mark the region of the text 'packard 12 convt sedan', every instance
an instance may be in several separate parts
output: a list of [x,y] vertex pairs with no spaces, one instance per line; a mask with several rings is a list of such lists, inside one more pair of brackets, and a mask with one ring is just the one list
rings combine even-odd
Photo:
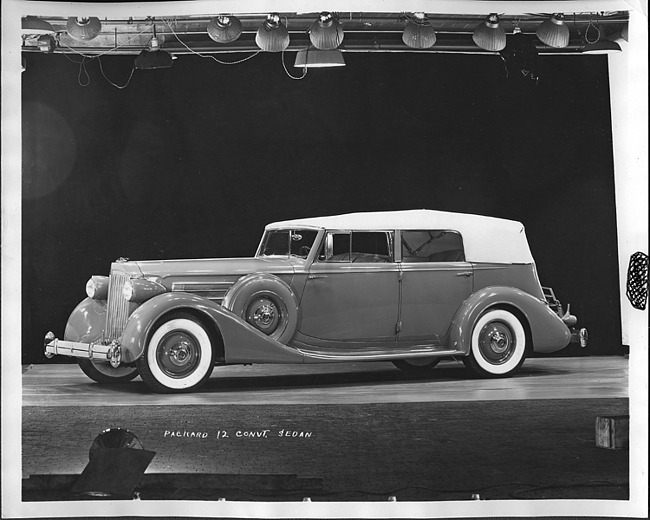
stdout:
[[87,297],[72,311],[62,341],[49,332],[44,342],[47,357],[59,354],[76,357],[82,370],[95,381],[106,384],[128,381],[139,375],[154,392],[181,392],[196,389],[208,380],[215,365],[263,363],[312,363],[390,360],[403,370],[427,371],[444,358],[460,358],[471,371],[485,377],[505,377],[517,371],[529,352],[548,353],[560,350],[573,341],[586,345],[586,329],[575,330],[576,318],[563,310],[550,288],[541,287],[522,223],[474,215],[425,210],[349,214],[268,224],[254,258],[113,262],[109,276],[92,276],[86,287]]

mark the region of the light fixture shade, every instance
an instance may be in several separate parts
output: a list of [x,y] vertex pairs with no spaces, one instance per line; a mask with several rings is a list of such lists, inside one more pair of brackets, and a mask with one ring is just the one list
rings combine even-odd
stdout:
[[503,50],[506,44],[506,37],[505,32],[501,26],[497,14],[493,13],[486,18],[484,22],[479,25],[475,30],[472,37],[476,45],[485,50],[496,52]]
[[569,29],[564,22],[564,15],[561,13],[555,13],[552,17],[542,23],[538,28],[536,32],[537,36],[541,42],[551,47],[558,48],[563,48],[568,46],[569,42]]
[[402,35],[402,40],[408,47],[418,49],[424,49],[432,47],[436,41],[436,34],[434,29],[431,25],[429,19],[422,13],[414,13],[414,19],[409,19]]
[[86,18],[78,17],[78,18],[72,17],[67,20],[66,28],[69,36],[77,40],[86,41],[91,40],[99,34],[101,30],[101,23],[98,17],[93,17]]
[[279,52],[283,51],[289,46],[290,40],[289,34],[286,28],[281,22],[279,14],[273,13],[268,15],[265,21],[258,30],[255,39],[256,43],[261,50],[269,52]]
[[38,36],[37,43],[40,51],[49,54],[53,53],[56,46],[56,42],[52,36],[48,34],[44,35]]
[[322,12],[319,16],[318,20],[313,24],[309,32],[310,41],[316,49],[325,50],[332,50],[338,48],[344,37],[344,31],[342,25],[332,13],[326,12]]
[[343,57],[343,53],[338,49],[325,50],[315,49],[304,49],[297,52],[296,59],[294,65],[295,67],[306,68],[321,68],[342,66],[346,65]]
[[143,50],[135,59],[135,69],[148,70],[167,68],[171,67],[173,63],[173,59],[170,53],[162,50],[151,51],[147,50]]
[[219,15],[219,16],[212,18],[207,25],[207,32],[211,39],[219,43],[229,43],[238,39],[242,33],[242,23],[237,17],[225,15]]
[[41,19],[34,16],[27,16],[22,19],[22,24],[21,33],[25,35],[48,34],[52,34],[55,32],[51,24],[46,21]]
[[144,49],[136,58],[134,63],[136,69],[149,70],[168,68],[172,66],[173,62],[173,58],[171,54],[166,51],[160,49],[160,43],[157,36],[155,36],[150,40],[149,49]]
[[607,39],[600,39],[593,43],[585,43],[582,49],[582,54],[610,54],[617,53],[622,51],[621,46],[617,42],[611,41]]

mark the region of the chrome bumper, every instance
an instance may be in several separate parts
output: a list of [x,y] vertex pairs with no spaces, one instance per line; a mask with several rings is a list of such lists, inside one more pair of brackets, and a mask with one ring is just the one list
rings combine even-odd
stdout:
[[582,348],[586,347],[588,343],[588,332],[586,328],[576,329],[572,327],[570,328],[571,334],[571,343],[579,343]]
[[51,358],[55,355],[64,355],[66,356],[107,361],[115,368],[119,367],[121,360],[121,350],[118,342],[114,341],[107,345],[96,343],[86,343],[58,340],[52,332],[48,332],[45,337],[44,344],[46,357]]

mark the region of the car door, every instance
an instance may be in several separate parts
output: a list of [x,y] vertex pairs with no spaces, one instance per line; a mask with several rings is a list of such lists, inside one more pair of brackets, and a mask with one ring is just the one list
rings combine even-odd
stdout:
[[394,232],[384,231],[343,231],[330,231],[325,234],[317,257],[311,265],[300,304],[300,316],[299,331],[305,336],[328,342],[356,342],[395,341],[396,330],[399,302],[399,268],[394,259],[392,248]]
[[465,260],[461,234],[450,230],[416,230],[398,232],[401,251],[401,267],[402,273],[399,341],[425,341],[441,345],[445,343],[451,321],[462,302],[472,293],[473,281],[473,266]]

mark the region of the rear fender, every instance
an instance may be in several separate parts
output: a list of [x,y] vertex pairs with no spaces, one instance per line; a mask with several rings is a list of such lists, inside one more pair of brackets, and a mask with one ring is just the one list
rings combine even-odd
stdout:
[[148,339],[158,321],[169,312],[185,310],[208,320],[217,327],[223,341],[225,363],[302,363],[305,357],[295,350],[280,343],[263,334],[238,316],[209,300],[193,294],[178,292],[170,292],[156,296],[138,307],[129,318],[121,339],[122,358],[125,363],[133,362],[143,354]]
[[571,333],[567,327],[552,309],[544,302],[524,291],[511,287],[496,286],[484,288],[470,296],[462,305],[456,313],[452,321],[449,347],[468,354],[471,344],[472,329],[478,318],[488,309],[494,307],[508,308],[513,309],[520,319],[525,321],[524,326],[528,328],[532,342],[532,347],[535,352],[544,353],[554,352],[563,348],[569,344],[571,337]]

